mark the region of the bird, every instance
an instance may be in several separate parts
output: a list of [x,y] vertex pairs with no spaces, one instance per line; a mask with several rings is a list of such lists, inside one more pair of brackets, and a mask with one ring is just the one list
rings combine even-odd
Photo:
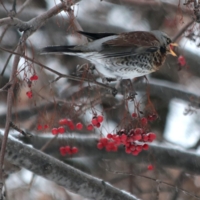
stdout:
[[41,54],[64,54],[73,56],[77,56],[85,59],[89,61],[94,64],[97,70],[105,77],[117,79],[131,79],[143,76],[159,70],[164,63],[168,54],[175,56],[177,56],[172,49],[173,46],[177,46],[177,44],[172,42],[170,38],[167,34],[163,32],[158,30],[152,31],[136,31],[120,33],[93,33],[81,31],[78,31],[78,33],[86,37],[90,40],[87,44],[69,46],[65,45],[52,46],[48,46],[41,49]]

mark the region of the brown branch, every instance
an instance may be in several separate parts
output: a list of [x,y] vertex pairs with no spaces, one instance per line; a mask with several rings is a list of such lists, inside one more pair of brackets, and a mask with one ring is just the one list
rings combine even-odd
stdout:
[[12,128],[20,133],[25,137],[31,137],[31,134],[27,132],[25,132],[25,131],[21,129],[12,122],[10,122],[10,127],[12,127]]
[[2,172],[4,158],[8,135],[9,134],[10,124],[12,111],[13,97],[14,90],[16,83],[17,80],[16,75],[17,70],[19,61],[20,60],[20,56],[24,54],[25,44],[26,41],[28,37],[42,25],[44,24],[47,19],[58,13],[63,10],[65,10],[71,6],[64,2],[62,2],[51,9],[45,13],[39,16],[38,16],[31,20],[27,23],[20,20],[16,18],[5,18],[1,20],[0,21],[0,25],[7,24],[16,26],[19,28],[21,27],[24,31],[24,32],[19,42],[14,59],[11,76],[10,77],[10,81],[12,81],[12,85],[11,86],[8,90],[7,101],[7,108],[6,121],[4,134],[1,147],[0,158],[0,185],[1,183],[0,192],[0,199],[3,199],[2,193],[3,177],[3,170]]
[[[35,60],[24,55],[22,55],[20,56],[28,60],[33,62],[43,68],[59,76],[55,79],[58,80],[61,78],[67,78],[71,80],[77,81],[81,81],[81,82],[83,81],[93,83],[102,87],[112,90],[114,93],[116,89],[112,87],[110,87],[110,86],[99,82],[92,79],[88,79],[83,77],[78,77],[70,75],[63,74],[46,66]],[[1,50],[8,52],[15,55],[20,55],[16,53],[2,47],[0,47]]]
[[176,42],[183,33],[195,22],[195,20],[191,20],[193,21],[190,21],[177,33],[172,40],[174,42]]
[[[95,178],[72,167],[52,157],[26,145],[22,143],[11,137],[9,137],[8,142],[6,147],[6,151],[5,158],[13,164],[26,168],[34,173],[54,182],[70,190],[87,198],[92,199],[103,199],[107,200],[111,199],[120,200],[136,200],[137,198],[122,191],[108,184],[102,180]],[[0,144],[2,144],[2,134],[0,134]]]
[[197,3],[197,0],[189,0],[185,3],[183,4],[186,5],[190,5],[188,4],[193,3],[194,8],[193,12],[194,10],[195,21],[198,23],[200,23],[200,2],[198,1]]
[[[11,115],[12,111],[13,97],[14,90],[17,79],[16,78],[16,72],[17,70],[20,57],[16,55],[14,59],[13,66],[10,78],[10,81],[12,81],[12,85],[11,86],[8,90],[7,101],[7,108],[6,121],[4,135],[1,147],[0,158],[0,182],[3,183],[3,173],[2,169],[3,169],[4,156],[6,147],[7,139],[10,127]],[[22,53],[22,51],[20,47],[23,47],[24,43],[22,43],[17,49],[17,53],[20,54]],[[2,195],[2,188],[0,188],[0,195]],[[1,196],[0,200],[2,198]],[[22,37],[23,39],[23,36]]]
[[[161,143],[156,145],[154,144],[149,144],[149,149],[146,151],[142,151],[138,156],[134,156],[130,154],[125,153],[125,148],[122,146],[120,146],[117,152],[108,152],[105,150],[99,150],[96,146],[98,142],[98,137],[89,135],[71,134],[71,136],[67,135],[62,135],[62,137],[58,137],[45,151],[48,155],[52,155],[66,161],[68,158],[71,159],[80,157],[84,157],[86,156],[92,160],[92,158],[98,158],[98,160],[104,159],[112,160],[119,159],[123,162],[134,163],[142,163],[147,165],[152,162],[156,164],[156,166],[182,170],[186,173],[196,174],[200,174],[199,167],[200,169],[200,155],[192,151],[186,150],[179,148],[174,148],[171,146],[167,146]],[[36,135],[32,133],[33,137],[23,139],[23,137],[19,136],[19,139],[32,145],[36,148],[39,149],[48,141],[54,136],[43,137]],[[69,156],[62,157],[59,153],[59,151],[56,152],[55,149],[60,149],[61,143],[63,147],[64,146],[70,144],[71,146],[75,146],[79,148],[79,153],[73,156],[73,158]]]
[[[26,0],[28,1],[24,1],[26,2],[24,3],[16,14],[15,16],[19,15],[24,9],[32,0]],[[0,44],[4,36],[8,29],[9,29],[10,25],[7,25],[4,29],[0,37]],[[4,73],[9,61],[10,61],[10,59],[12,55],[9,55],[9,56],[2,70],[1,75],[3,76]],[[14,51],[16,48],[15,46]]]
[[0,19],[0,26],[5,25],[15,26],[21,30],[25,31],[26,30],[30,28],[30,24],[26,22],[24,22],[17,18],[12,18],[8,17],[6,18]]

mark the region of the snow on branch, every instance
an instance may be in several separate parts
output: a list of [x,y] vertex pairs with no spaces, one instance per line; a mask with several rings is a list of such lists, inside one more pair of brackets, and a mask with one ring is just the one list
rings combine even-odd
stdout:
[[[26,168],[34,173],[54,182],[70,190],[75,193],[79,194],[87,198],[92,199],[98,200],[102,199],[107,200],[136,200],[137,198],[110,185],[102,180],[95,178],[72,167],[58,160],[39,151],[24,144],[11,136],[9,136],[8,139],[6,149],[5,159],[9,161],[13,164]],[[2,144],[3,135],[1,132],[0,137],[0,143]]]

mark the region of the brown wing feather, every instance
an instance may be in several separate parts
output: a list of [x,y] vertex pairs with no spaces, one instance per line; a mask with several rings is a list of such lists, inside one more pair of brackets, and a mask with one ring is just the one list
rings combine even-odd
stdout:
[[156,47],[154,46],[159,46],[159,42],[155,36],[151,33],[142,31],[137,31],[135,32],[123,33],[119,34],[119,35],[116,39],[108,40],[108,41],[103,43],[103,45],[107,46],[124,47],[139,46],[137,47],[144,46],[149,47],[151,46]]

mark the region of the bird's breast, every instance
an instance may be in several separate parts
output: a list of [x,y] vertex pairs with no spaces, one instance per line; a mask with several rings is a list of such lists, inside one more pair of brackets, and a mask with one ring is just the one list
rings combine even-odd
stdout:
[[166,54],[165,53],[163,54],[160,52],[158,51],[154,53],[153,56],[153,62],[152,63],[154,67],[153,67],[156,72],[164,63],[166,58]]

